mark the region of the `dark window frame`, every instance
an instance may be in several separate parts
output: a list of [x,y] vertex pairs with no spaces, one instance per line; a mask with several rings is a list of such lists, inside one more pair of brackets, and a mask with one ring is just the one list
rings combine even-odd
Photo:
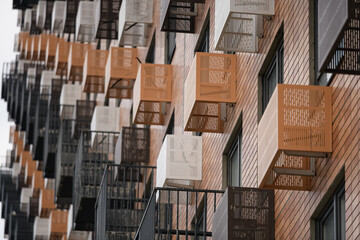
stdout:
[[[343,219],[343,225],[344,229],[340,229],[342,225],[341,222],[342,222],[341,217],[341,201],[340,201],[343,196],[345,197],[345,181],[343,180],[340,185],[332,196],[325,208],[322,211],[318,218],[316,218],[316,239],[319,240],[324,240],[322,223],[323,224],[331,214],[334,214],[334,239],[343,239],[341,235],[342,231],[343,230],[343,234],[345,234],[346,228],[345,223],[346,225],[346,219]],[[344,208],[345,210],[345,205]]]
[[[227,162],[227,185],[229,186],[240,187],[242,184],[241,177],[242,179],[242,171],[241,173],[242,167],[241,149],[242,141],[242,129],[240,129],[240,130],[237,134],[228,153],[227,152],[227,157],[228,161]],[[232,173],[232,167],[233,169],[232,161],[231,161],[233,158],[236,153],[238,158],[239,164],[238,162],[239,167],[238,172],[238,180],[239,184],[237,185],[235,185],[232,181],[233,178]]]
[[166,64],[171,64],[176,48],[176,32],[166,32],[165,35],[165,42],[166,50],[165,52],[166,56],[165,60]]
[[149,46],[145,62],[148,63],[155,63],[155,54],[156,38],[156,30],[153,35],[152,39]]
[[175,110],[173,111],[171,116],[167,127],[165,133],[163,140],[163,142],[164,142],[166,135],[171,135],[175,134]]

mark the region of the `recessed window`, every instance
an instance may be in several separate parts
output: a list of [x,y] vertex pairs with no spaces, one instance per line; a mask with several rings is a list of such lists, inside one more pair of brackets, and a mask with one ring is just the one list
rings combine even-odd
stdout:
[[283,63],[284,65],[283,58],[284,52],[283,41],[281,41],[276,50],[274,56],[267,69],[262,77],[262,87],[263,91],[262,98],[262,112],[264,112],[269,101],[278,83],[283,83],[283,74],[284,76],[283,67]]
[[167,134],[171,135],[175,133],[174,118],[175,109],[172,114],[168,125],[166,130],[165,135],[163,139],[164,142],[166,135],[169,135]]
[[197,237],[194,237],[190,239],[197,240],[205,240],[205,236],[198,236],[200,231],[201,233],[201,235],[203,235],[204,229],[205,228],[206,228],[205,220],[204,201],[205,200],[202,200],[199,205],[197,209],[197,212],[192,221],[191,228],[195,235],[195,231],[197,233]]
[[166,44],[165,42],[166,48],[166,62],[167,64],[171,64],[172,59],[176,48],[176,33],[174,32],[166,32]]
[[342,182],[337,190],[331,198],[325,209],[322,212],[316,220],[316,240],[334,240],[336,239],[341,240],[345,240],[345,182]]
[[209,22],[207,22],[200,36],[199,43],[198,41],[198,46],[196,50],[196,52],[209,52]]
[[146,58],[146,63],[155,63],[155,32],[154,34],[150,44]]
[[228,162],[227,170],[228,174],[228,186],[237,187],[241,186],[241,148],[242,136],[242,132],[241,129],[234,140],[233,144],[227,156]]

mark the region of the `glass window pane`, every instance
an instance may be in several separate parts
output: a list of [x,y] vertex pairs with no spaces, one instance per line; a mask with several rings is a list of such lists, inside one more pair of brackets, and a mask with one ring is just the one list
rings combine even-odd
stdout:
[[240,186],[240,172],[239,170],[240,166],[238,146],[236,146],[236,149],[234,149],[230,159],[230,175],[231,173],[230,182],[231,180],[230,186],[232,186],[236,187]]
[[345,240],[346,239],[345,236],[345,193],[343,193],[340,197],[339,201],[340,207],[340,232],[341,240]]
[[327,217],[322,224],[322,239],[325,240],[333,240],[335,239],[334,232],[334,213],[332,210],[331,212]]

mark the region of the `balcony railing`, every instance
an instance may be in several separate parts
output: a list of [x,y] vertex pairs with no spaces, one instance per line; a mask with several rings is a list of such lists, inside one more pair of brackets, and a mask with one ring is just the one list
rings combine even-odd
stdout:
[[[212,236],[212,230],[208,223],[207,218],[212,216],[224,192],[215,190],[180,189],[166,188],[155,188],[151,196],[140,224],[134,239],[138,240],[143,239],[165,239],[180,238],[188,239],[192,238],[197,239],[201,237],[205,239]],[[175,203],[170,202],[170,196],[176,196]],[[169,200],[165,202],[157,201],[157,197]]]
[[[45,63],[48,69],[54,70],[55,66],[55,62],[57,50],[58,44],[60,40],[56,37],[54,35],[50,35],[46,47],[46,52]],[[55,68],[56,73],[59,75],[57,70]],[[61,54],[65,54],[67,53],[63,53]]]
[[117,27],[117,23],[119,15],[119,11],[122,0],[101,0],[96,3],[95,17],[95,22],[96,30],[95,28],[96,38],[99,39],[118,39]]
[[120,8],[119,17],[119,45],[138,46],[146,46],[148,25],[153,23],[153,1],[144,0],[140,0],[136,2],[129,0],[123,0]]
[[119,98],[117,99],[126,98],[132,98],[132,90],[138,71],[139,63],[136,58],[138,57],[137,48],[131,48],[111,47],[108,59],[106,64],[105,77],[105,93],[108,98]]
[[83,129],[87,129],[91,127],[90,126],[95,108],[96,104],[96,101],[78,100],[77,99],[74,112],[74,116],[76,117],[72,118],[77,120],[73,122],[72,129],[72,135],[75,139],[79,139],[80,138],[80,134]]
[[162,125],[164,122],[164,116],[166,112],[166,103],[171,102],[172,69],[171,65],[151,64],[141,63],[134,86],[133,97],[133,108],[134,116],[133,121],[135,124]]
[[66,0],[66,8],[65,16],[66,16],[65,20],[64,33],[75,34],[76,18],[78,10],[79,2],[81,2],[81,0]]
[[115,155],[115,162],[118,164],[129,163],[127,164],[134,163],[148,163],[150,159],[150,129],[148,128],[126,127],[123,127],[120,133],[120,136],[116,144]]
[[93,47],[89,44],[77,43],[71,43],[69,54],[69,57],[67,62],[68,64],[68,72],[67,70],[68,76],[68,80],[71,81],[77,81],[81,82],[83,79],[83,70],[85,58],[87,51]]
[[205,0],[161,0],[161,18],[160,22],[162,31],[176,32],[191,33],[195,33],[195,18],[197,15],[197,3],[205,3]]
[[360,74],[360,3],[356,0],[343,0],[334,2],[335,3],[328,2],[322,3],[318,2],[317,12],[318,26],[317,36],[318,42],[317,46],[318,64],[318,69],[323,72],[346,74]]
[[267,16],[271,16],[275,15],[275,0],[265,0],[243,1],[232,0],[224,2],[220,0],[215,0],[215,15],[217,16],[215,19],[215,38],[216,50],[235,52],[258,52],[258,37],[262,36],[263,15]]
[[96,24],[95,19],[95,14],[96,2],[84,1],[80,1],[76,17],[76,22],[75,37],[77,41],[82,42],[87,42],[89,43],[95,40],[95,34],[96,36],[95,27]]
[[27,101],[29,96],[29,92],[24,85],[22,88],[22,92],[20,96],[20,111],[19,122],[22,130],[26,131],[26,124],[27,118],[26,120],[27,112]]
[[[92,231],[94,227],[94,209],[96,198],[97,197],[101,181],[106,165],[114,162],[115,144],[119,136],[119,133],[109,132],[82,131],[76,155],[73,182],[73,216],[76,230]],[[92,138],[97,139],[92,143]]]
[[34,223],[34,229],[33,231],[34,239],[50,239],[50,219],[48,218],[44,218],[36,217]]
[[260,121],[258,127],[258,183],[261,188],[289,189],[296,190],[309,190],[311,187],[311,176],[315,176],[315,157],[323,157],[332,152],[332,102],[331,98],[332,94],[331,88],[327,87],[311,86],[289,85],[278,84]]
[[56,49],[55,61],[54,66],[55,71],[56,75],[62,75],[66,76],[68,74],[67,69],[68,71],[68,65],[69,55],[71,43],[66,41],[65,39],[58,39],[58,43]]
[[55,1],[54,4],[52,16],[52,21],[51,28],[52,32],[56,34],[60,34],[63,33],[66,19],[66,2],[64,1]]
[[105,50],[95,50],[89,49],[86,54],[83,71],[83,77],[82,84],[83,92],[92,93],[104,93],[105,69],[106,63],[108,59],[108,55],[109,51]]
[[186,123],[185,130],[187,131],[210,132],[223,132],[223,125],[226,118],[226,104],[234,104],[236,101],[236,56],[227,54],[202,53],[198,52],[195,56],[185,83],[184,104],[184,122]]
[[40,193],[39,200],[39,216],[43,218],[49,218],[51,211],[55,209],[56,207],[54,201],[54,190],[50,189],[42,189]]
[[155,167],[143,166],[134,166],[118,165],[108,164],[105,170],[101,184],[95,207],[96,214],[95,219],[95,239],[132,239],[139,225],[151,194],[155,175]]

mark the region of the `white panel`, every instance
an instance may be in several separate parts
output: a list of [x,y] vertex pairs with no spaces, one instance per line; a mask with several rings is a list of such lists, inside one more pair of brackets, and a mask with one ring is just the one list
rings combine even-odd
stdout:
[[23,31],[30,31],[32,16],[32,9],[26,9],[25,11],[24,20]]
[[[77,84],[63,84],[61,93],[60,98],[60,105],[70,105],[76,106],[76,101],[81,99],[82,92],[81,91],[81,85]],[[62,111],[62,106],[60,108],[60,116],[63,116]],[[77,111],[74,111],[74,115],[75,113]]]
[[21,211],[25,212],[27,211],[30,199],[31,196],[32,198],[33,192],[32,188],[23,188],[21,189],[20,200],[20,207]]
[[[45,88],[46,89],[50,90],[50,85],[51,87],[52,80],[55,76],[55,72],[54,71],[44,70],[42,73],[40,83],[41,86],[40,91],[41,94],[46,94],[45,92]],[[48,94],[50,94],[49,92]]]
[[19,74],[23,74],[24,72],[24,66],[26,63],[30,63],[30,61],[24,60],[19,60],[18,63],[18,69],[17,69]]
[[100,21],[101,15],[101,4],[102,0],[98,0],[96,3],[95,12],[95,34],[97,33]]
[[19,34],[15,34],[14,41],[14,47],[13,51],[15,52],[19,52],[20,51],[19,42]]
[[140,46],[145,46],[146,42],[147,34],[147,28],[149,23],[150,25],[153,21],[153,0],[124,0],[122,3],[119,14],[119,45]]
[[22,23],[22,10],[18,10],[17,19],[17,26],[20,27]]
[[26,84],[26,88],[28,89],[30,84],[34,85],[36,81],[36,68],[28,68],[27,75]]
[[70,235],[72,231],[73,215],[73,205],[71,204],[69,209],[68,212],[67,230],[67,239],[70,239]]
[[19,162],[15,162],[14,164],[13,162],[12,174],[12,178],[14,178],[18,176],[21,170],[21,166]]
[[64,1],[55,1],[53,9],[52,18],[52,23],[51,28],[53,32],[54,33],[62,33],[64,28],[65,23],[66,11],[66,2]]
[[94,41],[95,37],[95,20],[94,16],[95,14],[96,2],[92,2],[82,1],[79,4],[76,21],[76,37],[77,41],[84,42],[90,42]]
[[247,14],[266,15],[271,16],[275,15],[275,0],[231,0],[231,11],[234,12]]
[[34,239],[49,239],[50,237],[50,233],[51,229],[50,228],[50,220],[49,218],[45,218],[35,217],[33,235],[34,235]]
[[54,190],[55,186],[55,179],[53,179],[45,178],[45,188],[50,190]]
[[97,131],[114,132],[118,132],[120,131],[119,114],[119,108],[117,107],[103,106],[96,106],[95,109],[91,123],[91,131]]
[[37,6],[36,21],[36,25],[41,29],[43,29],[45,25],[46,13],[46,1],[39,1]]

